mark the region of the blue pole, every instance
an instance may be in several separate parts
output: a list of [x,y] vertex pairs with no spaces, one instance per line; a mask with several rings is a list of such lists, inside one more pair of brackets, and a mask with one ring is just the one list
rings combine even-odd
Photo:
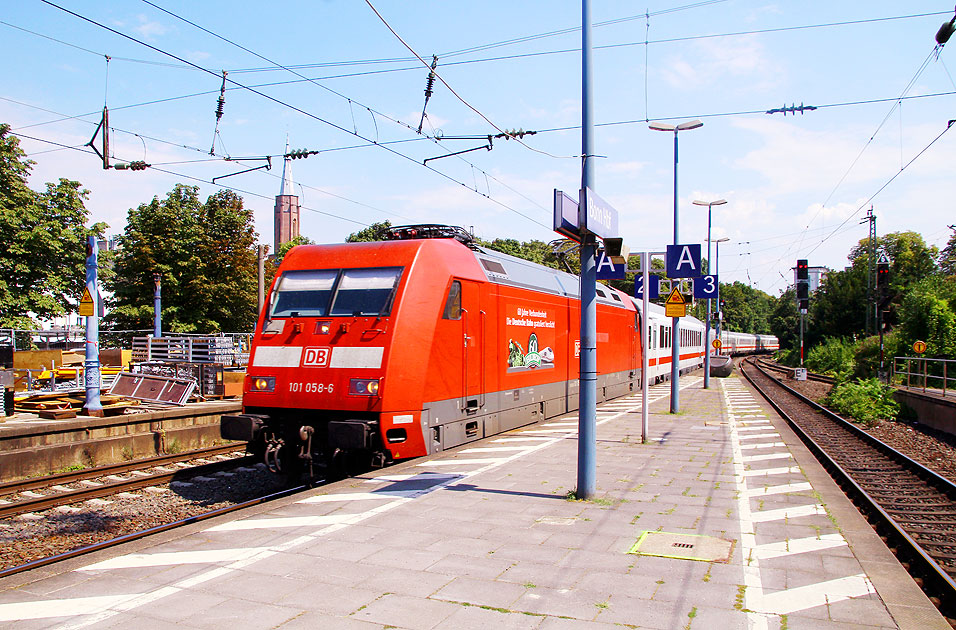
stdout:
[[[596,382],[597,378],[596,343],[596,245],[593,234],[582,235],[580,292],[581,298],[580,335],[579,402],[578,466],[576,496],[580,499],[587,499],[595,493],[596,487]],[[593,123],[591,77],[592,59],[590,0],[582,0],[582,183],[579,204],[587,204],[587,192],[593,185],[593,142],[592,135]]]
[[157,273],[153,273],[154,285],[154,338],[162,338],[161,313],[161,274]]
[[98,319],[99,307],[97,285],[97,271],[98,249],[95,235],[88,235],[85,283],[85,289],[92,298],[93,302],[92,315],[86,316],[86,341],[84,367],[85,393],[85,403],[83,409],[85,415],[101,417],[103,412],[100,396],[100,374],[98,331]]
[[[679,318],[675,317],[672,320],[671,334],[672,354],[671,383],[670,412],[675,414],[679,412],[679,358],[680,354],[679,331]],[[673,245],[679,244],[678,186],[678,130],[675,126],[674,133],[674,178]]]

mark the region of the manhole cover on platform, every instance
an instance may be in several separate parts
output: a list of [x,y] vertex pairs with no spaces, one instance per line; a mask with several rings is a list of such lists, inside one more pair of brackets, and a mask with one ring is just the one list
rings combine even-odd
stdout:
[[708,536],[645,531],[627,553],[633,554],[716,562],[728,562],[733,546],[732,542],[724,539]]

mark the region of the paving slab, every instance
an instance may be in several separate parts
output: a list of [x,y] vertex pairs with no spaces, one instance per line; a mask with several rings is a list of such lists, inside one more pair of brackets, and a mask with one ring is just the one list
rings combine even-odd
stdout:
[[[705,391],[699,373],[682,377],[681,413],[668,414],[669,383],[651,388],[649,441],[641,443],[640,395],[610,401],[598,415],[596,493],[584,502],[573,497],[578,446],[575,414],[322,487],[251,510],[0,581],[0,626],[17,629],[66,628],[250,628],[435,629],[606,630],[619,627],[674,629],[866,628],[944,629],[949,627],[861,516],[783,422],[739,378],[713,379]],[[720,561],[686,560],[699,537],[729,541]],[[633,545],[649,531],[665,544],[648,556]]]

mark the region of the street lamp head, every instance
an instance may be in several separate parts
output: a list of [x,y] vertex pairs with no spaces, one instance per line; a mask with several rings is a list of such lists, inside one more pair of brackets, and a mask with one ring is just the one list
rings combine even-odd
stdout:
[[723,199],[718,200],[709,202],[705,201],[696,200],[692,201],[693,205],[704,206],[722,205],[727,203],[727,201]]
[[676,130],[679,131],[694,129],[698,128],[703,126],[703,122],[698,119],[681,123],[676,126]]
[[703,122],[696,118],[695,120],[684,122],[677,125],[676,126],[671,124],[658,122],[650,123],[649,125],[649,129],[659,131],[671,131],[675,132],[694,129],[703,126]]
[[731,239],[728,237],[721,237],[723,238],[715,239],[712,241],[717,243],[729,241]]

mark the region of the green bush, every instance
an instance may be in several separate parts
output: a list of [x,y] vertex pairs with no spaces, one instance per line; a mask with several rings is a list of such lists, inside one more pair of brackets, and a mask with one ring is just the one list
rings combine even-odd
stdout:
[[780,350],[777,354],[776,360],[779,364],[794,367],[799,366],[799,348],[794,349]]
[[853,373],[855,365],[854,363],[855,345],[852,340],[837,338],[827,338],[821,343],[810,349],[805,362],[806,367],[813,372],[834,376],[839,380],[843,380]]
[[[879,366],[879,335],[865,338],[857,345],[854,358],[855,366],[852,377],[857,378],[869,378],[878,376]],[[893,359],[897,352],[899,337],[895,331],[884,335],[884,349],[883,353],[884,357],[883,367],[884,371],[889,372],[893,363]]]
[[893,388],[884,385],[874,378],[836,384],[831,390],[823,403],[841,415],[847,416],[870,427],[875,426],[883,419],[891,419],[896,417],[899,412],[899,405],[893,397]]

